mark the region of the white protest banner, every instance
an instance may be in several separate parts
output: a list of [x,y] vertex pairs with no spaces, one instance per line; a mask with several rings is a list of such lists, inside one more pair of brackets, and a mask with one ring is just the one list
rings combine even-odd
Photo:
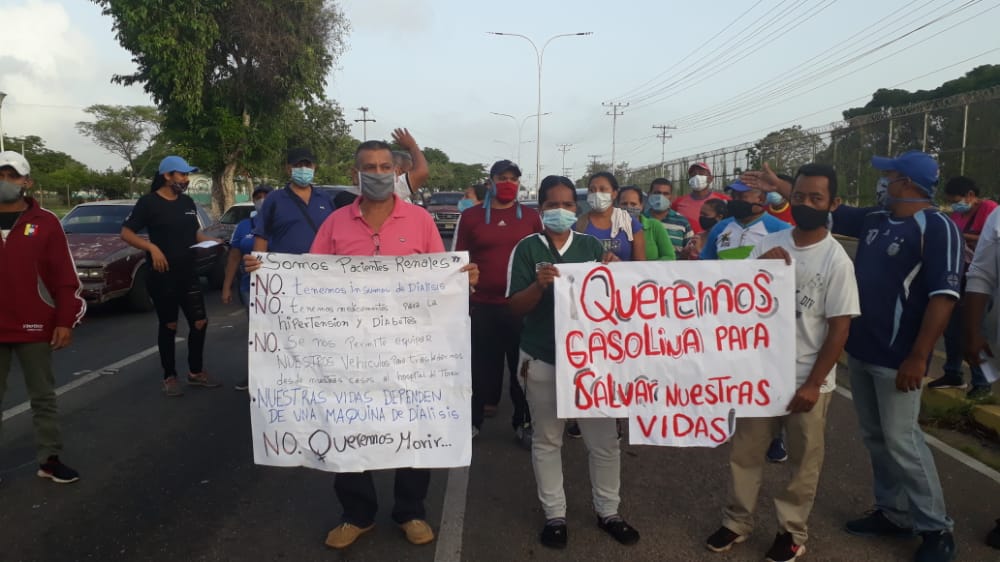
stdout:
[[335,473],[401,467],[425,468],[467,466],[471,459],[471,428],[470,323],[468,311],[468,275],[458,270],[468,263],[468,254],[462,253],[401,256],[340,256],[261,254],[262,267],[252,275],[249,353],[252,436],[255,463],[274,466],[305,466]]
[[795,391],[795,335],[794,268],[779,260],[743,260],[739,261],[636,262],[559,264],[560,275],[554,284],[556,340],[557,406],[559,418],[630,417],[630,442],[682,446],[717,445],[728,439],[738,418],[783,415]]

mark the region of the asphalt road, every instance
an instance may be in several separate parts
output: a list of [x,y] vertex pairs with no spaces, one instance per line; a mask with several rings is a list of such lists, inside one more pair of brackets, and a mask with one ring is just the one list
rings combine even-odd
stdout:
[[[567,440],[564,458],[569,507],[570,547],[562,553],[540,547],[536,537],[542,521],[528,454],[513,443],[507,402],[477,440],[465,490],[461,471],[435,471],[428,501],[429,519],[435,529],[445,528],[441,544],[411,547],[389,519],[391,480],[388,474],[376,478],[385,507],[375,530],[345,552],[327,550],[323,543],[327,531],[338,523],[340,511],[329,474],[311,470],[256,467],[252,462],[247,394],[231,390],[231,384],[246,373],[246,319],[238,305],[223,306],[216,291],[208,296],[211,321],[207,349],[207,369],[228,384],[224,389],[192,389],[180,399],[166,399],[159,391],[160,370],[156,353],[135,357],[155,344],[155,317],[151,314],[133,314],[107,307],[93,310],[77,332],[73,347],[55,355],[59,384],[89,380],[59,397],[66,448],[63,458],[82,472],[82,481],[64,487],[35,477],[30,413],[22,413],[4,422],[0,450],[0,561],[136,560],[520,560],[761,560],[773,537],[775,527],[771,496],[788,471],[780,464],[767,467],[755,535],[730,553],[718,556],[703,549],[703,539],[717,528],[728,484],[728,448],[687,450],[623,445],[622,514],[643,533],[639,545],[622,548],[596,528],[591,511],[585,447],[581,441]],[[910,560],[919,540],[874,540],[852,537],[841,531],[842,523],[870,507],[870,470],[849,399],[836,395],[827,424],[826,461],[813,516],[807,561]],[[981,543],[1000,511],[1000,475],[986,476],[935,450],[963,561],[997,561],[1000,554]],[[2,407],[6,412],[24,402],[23,382],[15,371]],[[90,380],[95,371],[131,357],[129,364]],[[177,355],[181,361],[187,348],[180,341]]]

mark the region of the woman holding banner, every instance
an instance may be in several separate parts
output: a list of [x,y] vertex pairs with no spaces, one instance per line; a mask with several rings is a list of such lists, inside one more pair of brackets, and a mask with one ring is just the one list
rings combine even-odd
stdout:
[[[565,548],[567,544],[566,503],[563,481],[561,451],[566,420],[557,418],[555,372],[555,335],[553,281],[559,275],[558,264],[601,261],[605,254],[603,244],[592,235],[572,231],[576,216],[575,188],[572,181],[562,176],[548,176],[541,183],[538,195],[544,232],[523,238],[515,248],[510,260],[508,294],[511,309],[514,314],[525,317],[520,345],[519,376],[526,393],[533,421],[532,461],[538,493],[546,519],[540,538],[543,545],[552,548]],[[611,418],[589,418],[578,421],[589,454],[590,474],[598,526],[619,542],[628,545],[638,542],[640,534],[619,515],[620,453],[615,420]]]

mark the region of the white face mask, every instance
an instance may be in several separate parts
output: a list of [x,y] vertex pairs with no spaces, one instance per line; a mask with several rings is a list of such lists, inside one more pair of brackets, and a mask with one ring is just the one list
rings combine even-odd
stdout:
[[694,175],[689,180],[689,185],[691,189],[697,191],[701,191],[705,189],[709,186],[709,181],[707,176],[701,175]]
[[588,194],[587,201],[591,208],[601,213],[611,207],[612,203],[612,193],[593,192]]

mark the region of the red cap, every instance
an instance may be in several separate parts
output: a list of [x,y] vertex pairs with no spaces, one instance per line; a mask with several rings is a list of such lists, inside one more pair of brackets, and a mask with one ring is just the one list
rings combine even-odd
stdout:
[[695,162],[689,166],[689,172],[691,168],[699,167],[707,171],[711,176],[712,172],[711,169],[706,162]]

